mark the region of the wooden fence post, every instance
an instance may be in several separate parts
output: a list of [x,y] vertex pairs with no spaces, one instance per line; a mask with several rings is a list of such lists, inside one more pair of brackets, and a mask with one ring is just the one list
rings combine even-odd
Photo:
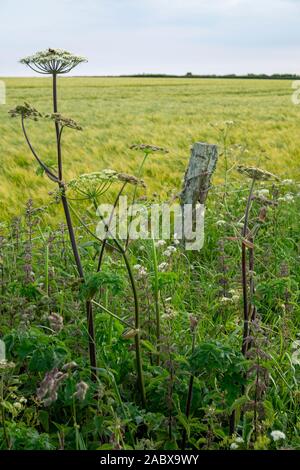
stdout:
[[[180,196],[180,200],[182,209],[182,235],[184,244],[187,249],[191,249],[198,250],[202,248],[204,241],[204,224],[205,204],[210,187],[211,179],[216,167],[218,159],[218,149],[216,145],[198,142],[192,145],[190,161],[184,179],[183,189]],[[193,218],[193,222],[192,227],[187,227],[187,212],[185,210],[188,206],[192,208]],[[197,240],[192,241],[195,236],[195,229]]]

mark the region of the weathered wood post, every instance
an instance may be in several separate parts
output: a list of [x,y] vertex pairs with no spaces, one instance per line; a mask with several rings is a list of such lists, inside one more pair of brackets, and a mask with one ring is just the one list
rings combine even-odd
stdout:
[[186,249],[195,250],[199,250],[203,247],[204,239],[204,226],[205,204],[210,187],[211,179],[216,167],[218,159],[218,149],[216,145],[198,142],[192,145],[190,161],[184,179],[183,189],[180,196],[182,212],[182,238]]

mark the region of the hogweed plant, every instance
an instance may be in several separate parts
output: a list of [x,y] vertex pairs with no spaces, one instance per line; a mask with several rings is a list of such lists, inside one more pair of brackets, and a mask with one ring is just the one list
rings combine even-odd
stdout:
[[[63,177],[62,136],[65,128],[76,130],[81,130],[81,127],[76,124],[72,119],[61,116],[58,112],[57,81],[58,74],[66,74],[79,64],[86,61],[86,59],[72,54],[66,51],[53,49],[48,49],[37,53],[20,61],[36,72],[41,74],[52,75],[53,107],[53,114],[48,115],[44,115],[28,103],[21,105],[10,111],[12,117],[20,117],[23,132],[27,143],[33,155],[49,179],[58,185],[60,192],[60,197],[62,204],[68,229],[69,236],[79,277],[84,281],[85,276],[75,235],[72,219],[66,194],[66,187]],[[26,126],[26,122],[29,118],[35,121],[42,119],[49,119],[53,121],[55,126],[57,155],[57,166],[56,170],[51,169],[36,152],[28,134]],[[93,380],[95,379],[97,365],[93,313],[92,305],[91,301],[87,301],[85,305],[88,325],[90,362]]]
[[[53,112],[49,114],[43,114],[27,102],[14,108],[10,112],[11,117],[20,117],[23,132],[27,143],[40,168],[40,172],[45,174],[51,181],[57,184],[56,199],[60,200],[62,204],[75,264],[79,278],[83,284],[82,290],[86,310],[89,342],[89,353],[92,379],[96,381],[97,369],[97,364],[93,310],[93,305],[99,307],[126,326],[130,326],[135,342],[137,373],[142,405],[145,406],[146,400],[143,375],[140,336],[140,316],[137,290],[132,268],[124,246],[116,237],[112,237],[110,227],[113,216],[113,211],[107,224],[99,210],[100,199],[114,183],[119,183],[121,187],[114,204],[114,210],[127,185],[134,185],[134,200],[138,185],[145,186],[140,176],[144,162],[150,152],[161,151],[160,147],[148,146],[145,150],[145,157],[138,173],[138,177],[110,170],[106,170],[82,175],[68,183],[65,181],[62,152],[62,136],[65,129],[81,131],[82,127],[72,119],[59,113],[58,109],[57,80],[58,75],[67,73],[81,63],[86,62],[86,59],[62,50],[49,49],[25,58],[20,61],[38,73],[52,75]],[[113,275],[109,278],[102,270],[105,247],[112,248],[123,256],[131,287],[134,303],[134,326],[122,319],[94,300],[95,295],[100,291],[103,284],[117,282]],[[29,136],[26,125],[27,120],[37,121],[42,120],[54,123],[56,138],[56,148],[57,160],[55,168],[46,163],[44,159],[39,156],[34,147]],[[92,275],[86,272],[80,256],[78,242],[75,236],[73,216],[79,221],[81,225],[97,242],[100,246],[96,273]],[[79,201],[87,201],[95,210],[105,226],[105,235],[102,240],[94,233],[72,205],[72,200]],[[112,238],[112,242],[107,240]]]
[[[78,178],[71,181],[68,186],[71,191],[71,199],[91,203],[102,223],[104,230],[104,237],[100,238],[91,231],[88,226],[82,219],[72,204],[70,207],[72,212],[88,233],[94,237],[101,246],[99,253],[96,273],[89,278],[87,284],[87,291],[91,289],[95,291],[104,283],[112,283],[116,285],[117,279],[110,276],[105,278],[105,273],[102,268],[103,264],[105,247],[108,246],[112,248],[122,256],[128,276],[132,292],[134,304],[134,325],[127,321],[118,317],[112,312],[104,306],[92,299],[92,303],[108,314],[113,318],[117,319],[123,324],[129,328],[129,332],[125,332],[125,339],[134,338],[135,344],[137,374],[142,403],[144,407],[146,403],[146,398],[143,375],[142,360],[140,336],[141,332],[140,327],[140,312],[137,288],[132,266],[125,248],[117,237],[112,232],[111,224],[117,204],[127,185],[140,186],[145,187],[144,182],[135,176],[117,172],[110,169],[105,169],[100,172],[96,172],[82,175]],[[113,184],[118,184],[121,186],[114,201],[113,208],[107,220],[101,212],[100,203],[100,199],[111,186]]]
[[[273,179],[278,180],[277,176],[263,169],[255,167],[246,167],[242,165],[238,165],[237,170],[240,174],[244,175],[251,179],[250,189],[247,200],[246,207],[243,219],[243,224],[241,236],[242,253],[241,262],[242,285],[243,297],[243,332],[241,353],[246,357],[250,346],[249,339],[251,322],[256,322],[256,308],[254,300],[255,290],[254,277],[255,271],[254,260],[255,238],[262,224],[265,222],[267,210],[265,206],[261,207],[258,219],[250,230],[250,214],[253,202],[255,185],[257,181],[268,181]],[[230,429],[232,435],[235,430],[235,412],[233,412],[230,419]],[[247,250],[250,252],[247,260]]]

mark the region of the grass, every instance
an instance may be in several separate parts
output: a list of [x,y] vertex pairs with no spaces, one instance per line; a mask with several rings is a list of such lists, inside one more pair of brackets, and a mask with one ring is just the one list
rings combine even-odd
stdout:
[[[120,171],[135,172],[140,156],[129,150],[130,144],[144,142],[162,146],[171,150],[168,159],[154,157],[146,170],[145,179],[148,185],[148,193],[157,192],[162,195],[179,190],[189,155],[189,147],[194,141],[220,142],[220,132],[209,124],[231,120],[236,122],[230,137],[232,143],[243,145],[249,151],[239,158],[239,163],[254,163],[259,156],[265,168],[285,178],[299,178],[300,138],[298,131],[299,108],[291,103],[292,90],[290,81],[255,80],[199,79],[79,78],[59,78],[59,95],[62,113],[77,120],[85,128],[82,133],[66,132],[64,136],[64,160],[68,178],[87,172],[109,167]],[[17,123],[8,117],[7,111],[24,100],[34,104],[40,110],[46,112],[51,110],[51,89],[50,78],[6,78],[7,105],[0,107],[0,151],[1,159],[0,194],[3,216],[16,215],[24,205],[24,200],[31,197],[43,205],[52,186],[32,171],[35,165],[27,148]],[[48,161],[55,161],[55,149],[52,145],[53,130],[49,124],[31,125],[32,139],[40,153]],[[224,164],[221,158],[215,181],[222,181]]]

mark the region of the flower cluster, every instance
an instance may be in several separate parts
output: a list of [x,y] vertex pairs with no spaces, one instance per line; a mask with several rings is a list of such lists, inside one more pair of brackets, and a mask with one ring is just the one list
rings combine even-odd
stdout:
[[130,149],[135,150],[139,150],[143,151],[148,154],[157,152],[164,153],[168,153],[170,152],[166,149],[165,148],[152,145],[148,144],[134,144],[130,146]]
[[4,359],[3,359],[1,360],[0,361],[0,371],[2,370],[6,370],[11,369],[15,367],[15,364]]
[[82,128],[77,122],[70,118],[62,115],[60,113],[44,114],[40,112],[30,104],[24,101],[24,105],[19,105],[9,111],[10,117],[16,117],[20,116],[24,119],[31,119],[37,121],[40,119],[49,119],[59,124],[62,128],[66,127],[77,130],[82,130]]
[[167,257],[171,257],[173,253],[175,253],[177,250],[175,246],[171,245],[169,246],[168,246],[166,250],[163,253],[163,255]]
[[67,51],[59,49],[54,49],[50,48],[44,51],[40,51],[30,56],[24,58],[20,60],[21,63],[26,65],[36,72],[42,74],[64,74],[69,72],[80,63],[87,62],[87,59],[81,56],[75,55]]
[[67,188],[72,190],[76,193],[82,196],[87,197],[97,197],[104,193],[107,190],[111,183],[118,180],[118,174],[116,171],[108,169],[104,170],[80,175],[80,176],[72,180],[67,184]]
[[230,446],[231,451],[232,450],[236,450],[240,448],[241,444],[245,443],[244,442],[244,439],[242,437],[238,436],[237,436],[234,441]]
[[224,120],[226,121],[216,122],[210,122],[209,125],[213,128],[217,130],[218,132],[223,133],[223,134],[228,132],[232,127],[236,126],[236,122],[232,120]]
[[240,298],[240,294],[238,290],[232,289],[231,288],[228,292],[228,297],[227,295],[220,298],[220,302],[223,303],[233,303],[238,302]]
[[31,119],[35,121],[38,121],[39,119],[44,117],[42,113],[41,113],[35,108],[33,106],[26,102],[24,102],[24,105],[19,105],[9,111],[10,116],[14,118],[20,116],[24,119]]
[[278,201],[285,202],[294,202],[294,195],[290,193],[288,193],[283,196],[278,198]]
[[48,406],[57,400],[58,394],[58,389],[63,380],[69,375],[60,371],[56,367],[49,372],[47,372],[37,391],[37,396],[38,400],[43,401],[44,406]]
[[57,333],[59,333],[63,328],[63,317],[56,313],[51,313],[48,318],[51,329],[52,329]]
[[52,120],[57,123],[63,128],[63,127],[67,127],[73,129],[81,131],[83,129],[82,128],[77,122],[70,118],[64,116],[59,113],[53,113],[49,115],[45,115],[44,117]]
[[294,341],[293,340],[292,347],[293,352],[291,357],[291,361],[293,365],[300,365],[300,341],[299,339]]
[[98,197],[104,193],[110,186],[114,182],[122,182],[135,185],[140,185],[145,186],[143,181],[139,179],[134,176],[123,173],[118,173],[117,171],[110,169],[103,169],[105,170],[80,175],[80,176],[72,180],[67,184],[67,188],[72,190],[76,193],[86,198]]
[[269,195],[270,193],[271,192],[267,189],[261,188],[263,189],[258,189],[255,193],[256,196],[259,197],[264,197]]
[[83,381],[80,381],[80,382],[76,384],[76,391],[73,396],[81,401],[82,401],[85,399],[87,391],[88,391],[89,387],[89,385]]
[[277,430],[275,430],[271,432],[271,436],[272,438],[275,442],[281,440],[282,438],[282,440],[286,439],[286,435],[281,431]]
[[134,270],[138,273],[137,274],[138,279],[141,279],[147,276],[148,274],[147,268],[139,264],[137,264],[134,266]]
[[136,177],[135,176],[124,173],[118,173],[117,176],[118,180],[124,182],[137,186],[139,185],[144,187],[145,188],[146,186],[143,180]]
[[159,248],[164,246],[166,243],[166,241],[164,240],[157,240],[155,243],[155,247]]
[[175,318],[176,314],[176,312],[171,305],[166,305],[165,308],[165,312],[161,317],[161,319],[166,320],[171,320]]
[[[19,412],[23,409],[27,402],[27,399],[24,397],[20,397],[13,405],[15,409]],[[12,398],[16,398],[16,395],[12,394],[11,397]]]
[[252,179],[261,180],[265,181],[266,180],[274,179],[278,181],[279,179],[277,176],[265,170],[255,167],[247,167],[243,165],[239,165],[237,166],[237,170],[240,174],[244,174]]
[[167,262],[163,262],[159,264],[158,267],[158,271],[163,272],[165,272],[167,270],[168,266],[169,266]]
[[77,368],[78,366],[76,362],[72,361],[68,363],[67,363],[62,367],[62,371],[67,372],[65,371],[70,371]]

